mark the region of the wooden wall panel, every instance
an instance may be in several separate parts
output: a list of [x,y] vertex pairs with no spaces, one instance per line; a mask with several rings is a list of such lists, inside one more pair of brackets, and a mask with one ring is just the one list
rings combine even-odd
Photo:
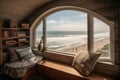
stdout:
[[48,2],[52,0],[1,0],[0,3],[0,16],[3,17],[7,16],[5,17],[9,16],[16,17],[20,20],[24,19],[26,17],[31,13],[37,8],[43,5],[44,4],[48,3]]
[[0,66],[2,63],[2,19],[0,17]]

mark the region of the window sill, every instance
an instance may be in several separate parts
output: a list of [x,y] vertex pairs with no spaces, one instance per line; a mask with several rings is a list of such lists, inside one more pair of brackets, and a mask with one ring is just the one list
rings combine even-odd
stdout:
[[[96,66],[94,70],[95,72],[102,73],[112,76],[113,74],[113,76],[116,75],[117,75],[119,68],[119,67],[120,66],[116,65],[110,61],[110,58],[107,62],[107,59],[106,61],[102,59],[100,59],[96,65]],[[47,51],[44,52],[44,55],[45,59],[52,60],[58,62],[64,63],[70,65],[71,65],[74,58],[73,53],[72,55],[69,53],[65,54],[67,53],[62,53],[60,52],[47,50]],[[115,70],[112,69],[113,67],[114,69]]]
[[111,65],[115,65],[115,64],[109,61],[98,61],[99,63]]
[[[71,57],[71,59],[74,59],[75,55],[76,54],[64,52],[55,51],[48,50],[44,52],[44,53],[48,55],[53,55],[48,57],[49,58],[50,58],[56,57],[57,54],[57,58],[59,56],[65,57],[68,58],[66,57]],[[100,60],[99,58],[98,63],[109,65],[116,65],[111,61],[110,57],[100,57]],[[55,61],[60,60],[59,58]],[[65,58],[62,59],[67,60]],[[72,61],[74,60],[69,60]],[[71,61],[70,63],[72,63]]]
[[76,57],[75,56],[75,54],[74,53],[66,52],[62,52],[56,51],[46,50],[48,51],[44,51],[47,52],[57,54],[61,55],[70,56]]
[[[44,52],[55,54],[57,54],[61,56],[61,55],[64,56],[68,56],[69,58],[69,56],[74,58],[75,56],[75,54],[73,53],[68,52],[67,54],[67,52],[63,52],[55,51],[48,50]],[[111,60],[110,57],[99,57],[101,58],[97,61],[104,64],[115,65]]]
[[99,62],[106,64],[109,64],[114,65],[114,62],[112,61],[110,57],[100,57],[99,60]]

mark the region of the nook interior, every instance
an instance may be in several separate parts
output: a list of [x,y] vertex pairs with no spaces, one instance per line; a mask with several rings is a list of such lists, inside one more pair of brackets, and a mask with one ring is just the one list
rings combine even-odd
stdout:
[[[22,80],[79,80],[118,80],[120,73],[120,39],[119,34],[120,36],[120,5],[119,0],[61,0],[10,0],[12,1],[6,0],[1,0],[0,5],[0,65],[1,69],[0,76],[0,80],[8,79],[13,80],[11,79]],[[28,67],[22,76],[13,79],[12,73],[4,72],[4,65],[10,65],[9,67],[17,62],[17,65],[24,64],[25,60],[29,62],[33,60],[32,53],[37,56],[36,61],[33,61],[34,65],[33,64]],[[89,72],[84,72],[81,64],[79,64],[79,68],[76,66],[75,59],[80,63],[83,61],[85,66],[88,62],[87,67]],[[95,57],[94,53],[97,54],[102,54],[98,57]],[[82,56],[87,56],[87,58],[85,57],[82,60]],[[29,47],[32,50],[27,51]],[[22,51],[26,51],[23,53],[18,53]],[[23,67],[18,69],[25,69]],[[23,72],[21,70],[17,73]],[[88,59],[88,57],[91,58],[93,59]],[[80,58],[79,61],[78,57]],[[92,68],[91,66],[92,63]]]

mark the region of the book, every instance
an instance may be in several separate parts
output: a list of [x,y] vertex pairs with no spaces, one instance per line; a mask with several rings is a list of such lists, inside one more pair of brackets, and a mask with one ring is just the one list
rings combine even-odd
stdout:
[[29,24],[27,23],[23,23],[21,24],[22,28],[27,29],[25,28],[29,28]]
[[2,23],[3,28],[17,28],[17,22],[16,24],[13,20],[9,19],[5,19],[4,21],[3,19],[3,25]]
[[10,36],[10,32],[8,31],[3,31],[3,36],[2,34],[3,38],[8,38]]
[[5,44],[8,45],[13,45],[17,43],[15,40],[10,40],[12,41],[6,41]]
[[11,28],[11,25],[12,23],[10,19],[5,19],[7,20],[3,20],[3,26],[2,24],[3,28]]
[[25,36],[26,36],[26,32],[19,32],[18,36],[20,37]]

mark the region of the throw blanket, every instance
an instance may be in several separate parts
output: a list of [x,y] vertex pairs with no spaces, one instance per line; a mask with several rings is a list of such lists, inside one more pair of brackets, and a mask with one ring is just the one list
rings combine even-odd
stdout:
[[7,63],[3,65],[1,70],[3,70],[1,72],[5,74],[7,74],[11,77],[14,78],[18,78],[23,77],[27,70],[28,69],[32,67],[39,61],[44,57],[41,56],[38,56],[34,57],[28,60],[22,62],[18,61],[17,61],[13,63]]

